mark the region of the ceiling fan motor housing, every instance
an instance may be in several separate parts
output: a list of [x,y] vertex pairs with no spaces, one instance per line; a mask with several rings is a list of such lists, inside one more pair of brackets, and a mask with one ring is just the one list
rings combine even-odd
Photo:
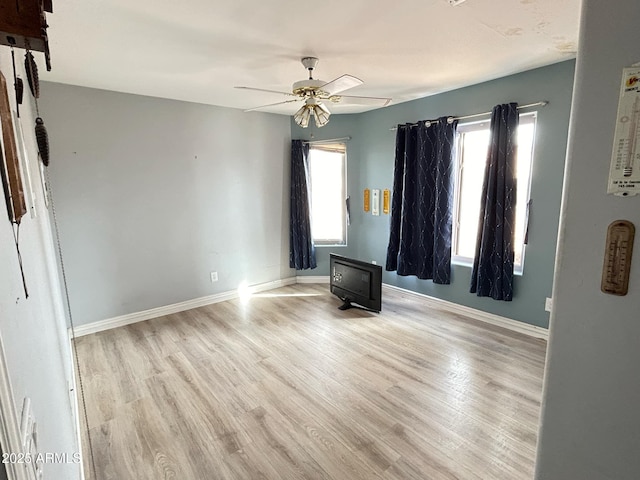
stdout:
[[315,57],[305,57],[301,59],[301,62],[306,69],[309,70],[313,70],[317,65],[319,60]]
[[293,94],[303,97],[326,94],[318,88],[326,84],[326,82],[312,78],[312,73],[318,63],[319,59],[315,57],[304,57],[300,60],[303,65],[309,72],[309,79],[296,82],[292,85],[292,90]]
[[302,96],[323,95],[327,95],[327,92],[323,91],[319,88],[326,84],[326,82],[322,80],[314,79],[309,80],[304,80],[296,82],[292,85],[292,90],[293,94]]

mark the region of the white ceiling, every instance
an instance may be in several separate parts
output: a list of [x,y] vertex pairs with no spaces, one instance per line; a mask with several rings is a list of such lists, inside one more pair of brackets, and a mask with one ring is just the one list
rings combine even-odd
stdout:
[[[325,0],[319,2],[280,0],[57,0],[48,18],[53,71],[46,73],[41,55],[38,59],[42,80],[244,109],[285,100],[278,95],[233,89],[234,86],[250,86],[288,92],[294,81],[306,79],[306,72],[300,61],[301,56],[315,56],[321,59],[314,76],[327,81],[345,73],[361,78],[366,83],[343,93],[350,95],[391,97],[394,104],[572,58],[576,53],[580,0],[469,0],[458,6],[450,6],[447,0],[398,0],[394,2],[369,0]],[[361,106],[331,105],[332,113],[360,112],[371,108]],[[291,114],[299,107],[288,105],[263,109],[268,112]]]

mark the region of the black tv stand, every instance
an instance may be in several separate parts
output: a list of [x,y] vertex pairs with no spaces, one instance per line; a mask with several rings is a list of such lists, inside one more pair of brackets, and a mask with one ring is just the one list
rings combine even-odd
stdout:
[[340,310],[347,310],[351,308],[361,309],[362,310],[375,313],[379,313],[379,311],[378,311],[361,306],[360,305],[352,304],[350,300],[348,299],[343,299],[344,303],[340,306],[337,308]]

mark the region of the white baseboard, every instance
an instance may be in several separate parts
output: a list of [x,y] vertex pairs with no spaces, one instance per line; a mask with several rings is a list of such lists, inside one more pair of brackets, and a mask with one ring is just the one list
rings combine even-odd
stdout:
[[296,283],[303,284],[319,283],[320,284],[328,284],[329,282],[329,277],[328,275],[326,276],[297,276],[296,279]]
[[[200,307],[233,299],[238,298],[240,293],[236,290],[219,293],[186,301],[132,313],[86,324],[76,326],[72,335],[78,337],[135,323]],[[252,293],[260,292],[277,288],[297,283],[296,277],[292,277],[251,286],[247,289]]]
[[396,291],[411,296],[419,298],[423,301],[437,307],[457,314],[461,314],[483,322],[487,323],[536,338],[548,340],[548,329],[543,328],[490,313],[430,296],[402,288],[387,284],[383,284],[383,288]]
[[[225,301],[240,297],[238,291],[234,290],[194,299],[182,302],[124,315],[75,327],[75,337],[78,337],[126,325]],[[548,339],[548,333],[547,329],[493,314],[402,288],[387,284],[383,284],[383,288],[400,292],[407,295],[413,296],[436,307],[455,313],[464,315],[494,325],[537,338]],[[248,288],[251,293],[256,293],[298,283],[303,284],[318,283],[329,284],[329,276],[297,276],[256,285]]]

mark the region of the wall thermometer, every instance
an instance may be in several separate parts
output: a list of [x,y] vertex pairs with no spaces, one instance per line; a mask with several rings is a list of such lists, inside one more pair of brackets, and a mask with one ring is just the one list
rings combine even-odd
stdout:
[[607,233],[606,248],[602,275],[601,290],[605,293],[616,295],[626,295],[628,291],[629,279],[635,230],[634,226],[631,222],[624,220],[618,220],[613,222],[609,225]]
[[615,130],[607,193],[622,196],[636,195],[640,193],[640,80],[640,67],[636,66],[623,69],[623,75],[618,106],[618,110]]

